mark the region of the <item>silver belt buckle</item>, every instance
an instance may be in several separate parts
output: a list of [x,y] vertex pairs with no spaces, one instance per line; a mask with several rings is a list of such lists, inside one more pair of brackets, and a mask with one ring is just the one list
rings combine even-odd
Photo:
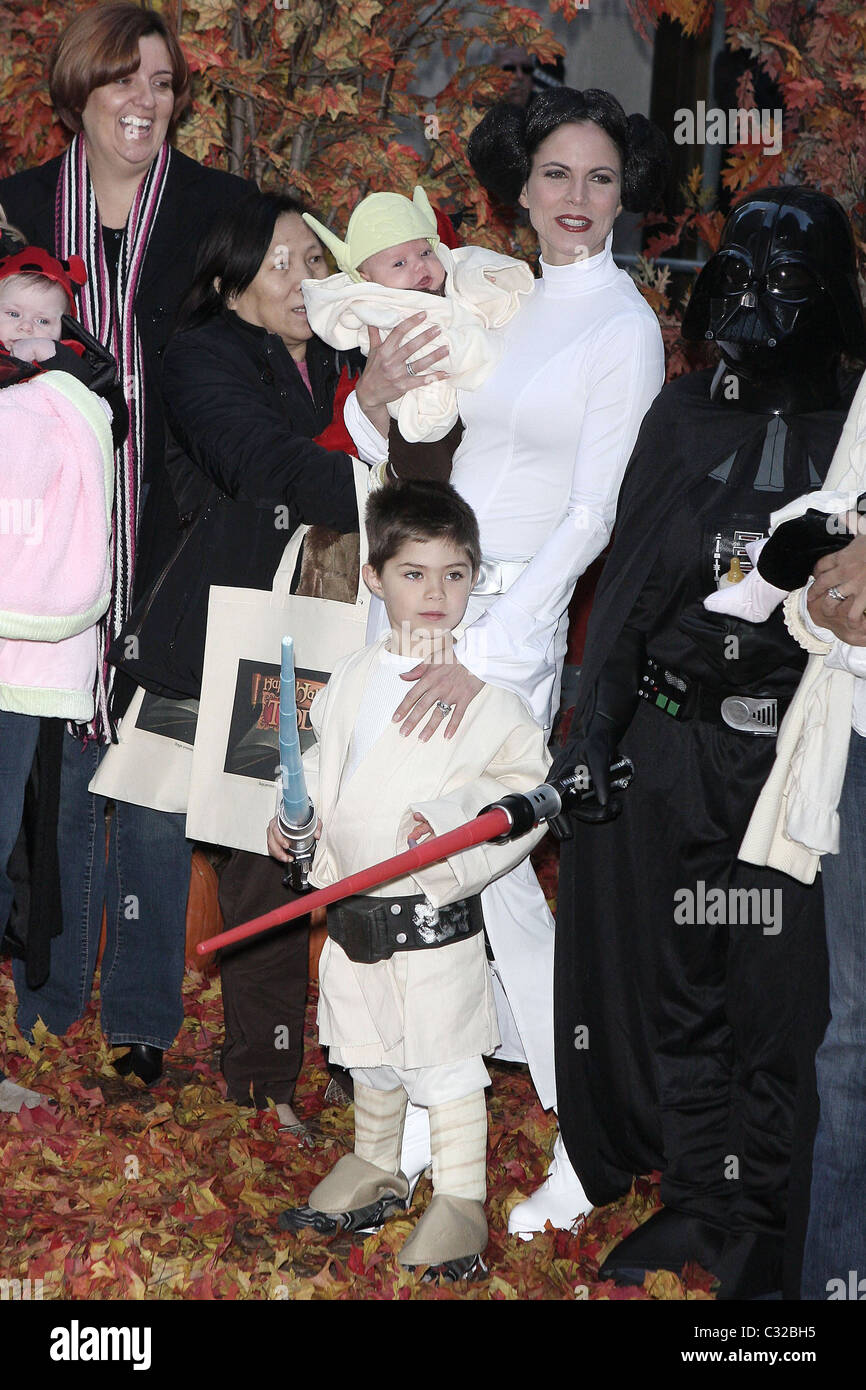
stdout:
[[742,696],[729,696],[721,702],[720,710],[724,723],[737,731],[760,736],[775,736],[778,730],[778,700],[774,698],[761,698]]
[[477,578],[471,593],[482,595],[500,593],[502,589],[502,574],[501,567],[496,561],[482,560],[479,569]]

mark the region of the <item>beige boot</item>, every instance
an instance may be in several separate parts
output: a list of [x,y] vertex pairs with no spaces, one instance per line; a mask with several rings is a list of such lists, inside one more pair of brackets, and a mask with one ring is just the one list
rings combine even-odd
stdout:
[[395,1196],[404,1201],[408,1193],[408,1182],[402,1174],[392,1174],[353,1154],[342,1156],[324,1179],[315,1186],[310,1195],[310,1205],[320,1211],[334,1215],[368,1205],[388,1196]]
[[476,1200],[435,1193],[411,1236],[398,1254],[398,1263],[408,1268],[424,1265],[432,1267],[431,1272],[440,1272],[451,1278],[467,1277],[483,1265],[478,1258],[487,1245],[488,1230],[483,1203]]
[[450,1279],[466,1278],[486,1270],[480,1257],[487,1244],[488,1230],[483,1204],[486,1193],[486,1103],[483,1089],[454,1101],[429,1107],[434,1189],[434,1197],[398,1256],[400,1264],[410,1269],[422,1264],[429,1266],[427,1277],[434,1278],[441,1274]]
[[389,1173],[354,1154],[342,1156],[327,1176],[313,1188],[308,1206],[289,1209],[280,1214],[277,1223],[280,1229],[295,1231],[311,1227],[324,1234],[377,1230],[389,1217],[405,1211],[410,1184],[402,1174]]
[[403,1087],[385,1091],[364,1086],[356,1081],[354,1088],[355,1116],[355,1153],[340,1158],[332,1170],[312,1191],[307,1206],[289,1209],[277,1217],[280,1229],[295,1231],[310,1227],[324,1234],[333,1234],[339,1231],[371,1231],[377,1229],[390,1217],[406,1208],[409,1190],[407,1179],[398,1171],[407,1098]]

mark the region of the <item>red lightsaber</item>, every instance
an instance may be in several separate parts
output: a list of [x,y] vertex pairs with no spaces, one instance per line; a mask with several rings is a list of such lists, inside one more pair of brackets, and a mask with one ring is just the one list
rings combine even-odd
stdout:
[[[580,766],[570,773],[558,776],[526,793],[510,793],[492,806],[485,808],[472,820],[454,830],[427,840],[421,845],[346,877],[329,887],[308,893],[294,902],[199,943],[196,948],[198,954],[204,955],[309,914],[316,909],[377,886],[485,842],[517,839],[544,821],[548,821],[560,836],[567,833],[562,824],[565,810],[579,814],[579,805],[594,795],[586,767]],[[634,771],[630,760],[618,756],[611,766],[611,789],[623,789],[629,785]],[[597,812],[592,812],[592,820],[598,820]]]
[[313,891],[289,904],[199,943],[196,948],[198,954],[204,955],[309,914],[314,910],[354,894],[360,893],[481,843],[494,839],[511,831],[514,819],[504,807],[498,806],[484,812],[463,826],[427,841],[423,844],[344,878],[326,888]]

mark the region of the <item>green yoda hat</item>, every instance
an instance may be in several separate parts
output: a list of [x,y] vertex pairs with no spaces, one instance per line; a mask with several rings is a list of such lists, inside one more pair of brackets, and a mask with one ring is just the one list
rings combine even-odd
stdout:
[[398,194],[382,192],[369,195],[356,206],[349,220],[345,243],[310,214],[302,213],[303,219],[331,252],[340,270],[347,272],[353,281],[359,282],[362,278],[357,269],[367,258],[396,245],[419,238],[426,238],[435,251],[439,243],[435,214],[423,189],[416,185],[412,200]]

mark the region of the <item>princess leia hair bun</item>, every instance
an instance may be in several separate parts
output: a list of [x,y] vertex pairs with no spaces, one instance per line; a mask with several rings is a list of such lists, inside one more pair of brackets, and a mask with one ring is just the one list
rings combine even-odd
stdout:
[[501,101],[489,110],[471,134],[468,145],[468,158],[477,178],[490,194],[507,204],[515,204],[531,170],[533,156],[543,140],[563,124],[591,121],[604,130],[619,150],[622,163],[622,204],[627,211],[644,212],[652,207],[663,191],[670,164],[670,153],[666,139],[659,128],[642,115],[627,116],[617,99],[602,89],[588,89],[582,92],[565,87],[538,93],[525,109]]

